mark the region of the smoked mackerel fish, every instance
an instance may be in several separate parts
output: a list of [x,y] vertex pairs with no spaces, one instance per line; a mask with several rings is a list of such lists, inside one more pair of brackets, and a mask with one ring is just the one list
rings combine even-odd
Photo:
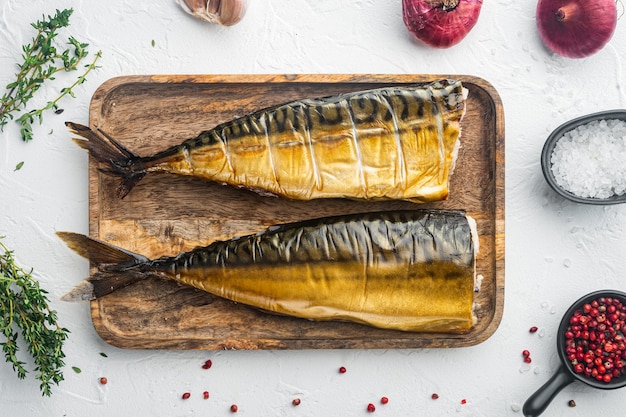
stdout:
[[473,220],[462,211],[448,210],[408,210],[402,211],[377,212],[329,217],[273,226],[259,233],[216,242],[175,256],[150,259],[84,235],[67,232],[57,233],[71,249],[90,260],[94,271],[91,276],[68,294],[66,300],[93,299],[101,297],[139,280],[156,277],[173,280],[230,300],[269,312],[312,320],[334,320],[355,322],[380,328],[417,332],[466,332],[474,325],[473,300],[478,241]]
[[453,171],[460,143],[461,121],[465,113],[467,91],[458,80],[441,80],[427,84],[391,86],[318,98],[308,98],[259,110],[218,125],[176,145],[150,156],[138,156],[102,130],[70,122],[66,123],[71,132],[79,136],[75,141],[101,163],[100,170],[121,177],[117,195],[122,198],[148,173],[166,173],[198,177],[206,180],[296,200],[308,200],[322,198],[342,198],[372,200],[406,200],[419,203],[448,199],[450,175]]

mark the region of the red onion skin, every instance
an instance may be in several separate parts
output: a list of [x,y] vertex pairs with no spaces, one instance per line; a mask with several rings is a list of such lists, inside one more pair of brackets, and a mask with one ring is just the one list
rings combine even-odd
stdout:
[[617,8],[614,0],[539,0],[537,6],[536,17],[539,34],[545,45],[552,51],[562,56],[570,58],[582,58],[587,57],[601,50],[611,39],[615,30],[617,21]]
[[450,7],[458,0],[403,0],[403,18],[405,26],[415,38],[432,47],[439,48],[448,48],[461,42],[475,25],[478,19],[482,5],[482,0],[459,0],[455,7]]

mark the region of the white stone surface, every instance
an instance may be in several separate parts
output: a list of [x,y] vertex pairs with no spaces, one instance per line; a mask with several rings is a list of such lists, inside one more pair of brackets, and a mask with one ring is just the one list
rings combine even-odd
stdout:
[[[376,415],[481,416],[521,416],[520,405],[552,375],[558,365],[554,335],[562,314],[575,299],[593,290],[605,288],[626,289],[626,206],[592,207],[567,202],[549,190],[541,174],[539,156],[545,138],[554,128],[571,118],[597,111],[626,107],[626,25],[621,18],[612,41],[593,57],[575,60],[554,56],[542,46],[535,25],[535,1],[485,0],[478,24],[461,44],[446,50],[431,49],[414,42],[402,23],[400,0],[252,0],[246,17],[236,26],[226,28],[204,23],[185,14],[175,1],[119,0],[100,1],[0,0],[0,86],[12,81],[23,45],[34,35],[28,24],[58,8],[74,7],[70,33],[89,44],[91,53],[102,50],[101,68],[76,90],[77,99],[63,101],[63,116],[47,115],[30,143],[21,143],[15,124],[9,124],[0,135],[0,233],[23,267],[32,267],[42,286],[48,290],[61,323],[72,331],[66,346],[65,379],[49,399],[41,396],[33,375],[19,382],[9,365],[0,360],[0,416],[150,416],[231,415],[230,404],[237,403],[240,416],[365,416],[368,402],[377,405]],[[135,351],[118,349],[103,342],[92,327],[88,304],[61,303],[58,298],[88,274],[88,264],[77,257],[68,258],[68,249],[54,236],[57,230],[88,232],[87,154],[71,142],[63,121],[88,122],[88,103],[95,89],[108,78],[122,75],[161,73],[419,73],[470,74],[485,78],[499,91],[505,108],[506,136],[506,289],[504,317],[493,337],[474,347],[455,349],[304,351]],[[586,416],[623,410],[623,391],[596,391],[577,383],[564,388],[544,415],[549,416]],[[41,89],[32,105],[43,104],[57,92],[53,86]],[[521,355],[523,349],[530,350],[534,363],[525,368]],[[213,359],[211,370],[201,370],[203,361]],[[303,401],[296,409],[290,403],[297,396]],[[531,335],[527,329],[537,325],[541,331]],[[184,402],[180,395],[188,390],[192,397]],[[100,376],[108,377],[108,385],[97,383]],[[379,403],[381,396],[390,397],[387,406]],[[201,399],[204,390],[211,392],[210,400]],[[577,408],[567,407],[569,399],[575,399]],[[19,161],[26,162],[21,170],[13,171]],[[346,375],[336,372],[341,365],[347,368]],[[435,401],[430,398],[434,391],[441,397]]]

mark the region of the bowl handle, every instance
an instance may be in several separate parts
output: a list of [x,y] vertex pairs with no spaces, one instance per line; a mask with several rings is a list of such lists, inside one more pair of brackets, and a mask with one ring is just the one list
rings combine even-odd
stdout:
[[532,395],[528,398],[523,407],[523,413],[525,417],[537,417],[544,411],[556,395],[566,386],[573,382],[574,378],[567,370],[560,366],[556,373],[540,388]]

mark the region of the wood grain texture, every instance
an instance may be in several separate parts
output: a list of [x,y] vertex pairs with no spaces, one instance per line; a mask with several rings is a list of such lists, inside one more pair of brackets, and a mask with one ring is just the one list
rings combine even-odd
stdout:
[[420,207],[462,209],[476,219],[480,238],[477,271],[483,278],[480,290],[475,293],[477,323],[469,332],[462,334],[411,333],[377,329],[357,324],[333,322],[316,322],[269,314],[167,281],[155,280],[138,283],[91,303],[92,320],[99,335],[110,344],[124,348],[155,349],[296,349],[461,347],[478,344],[493,334],[501,321],[504,293],[504,118],[501,100],[493,87],[482,78],[460,75],[341,75],[174,75],[128,76],[109,79],[95,92],[90,105],[90,127],[100,127],[139,155],[148,155],[180,142],[220,123],[258,109],[293,100],[399,84],[427,82],[443,78],[459,78],[469,90],[466,115],[462,123],[461,147],[455,171],[451,179],[449,200],[420,206],[406,202],[365,202],[342,200],[293,201],[261,196],[248,191],[173,175],[148,175],[121,201],[115,195],[117,180],[100,172],[96,161],[92,159],[89,167],[90,235],[153,258],[170,255],[218,240],[260,231],[271,225],[330,215]]

